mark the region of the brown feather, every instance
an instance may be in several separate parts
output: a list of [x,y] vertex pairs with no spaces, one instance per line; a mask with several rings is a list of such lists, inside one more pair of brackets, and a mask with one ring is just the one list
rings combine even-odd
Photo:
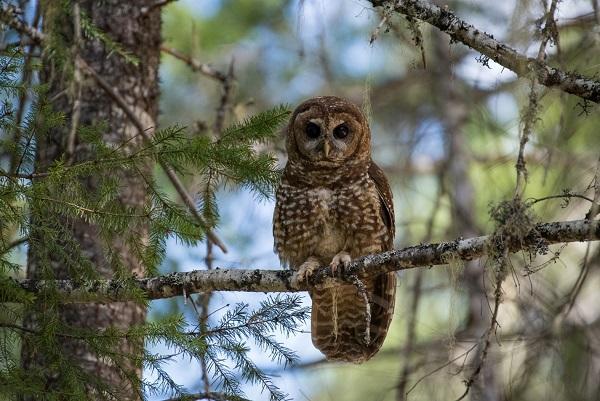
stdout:
[[375,162],[371,161],[368,172],[369,176],[374,182],[379,195],[381,206],[380,212],[383,220],[385,223],[391,234],[390,241],[387,245],[387,250],[391,250],[393,247],[393,242],[395,235],[395,222],[393,200],[391,189],[383,171]]

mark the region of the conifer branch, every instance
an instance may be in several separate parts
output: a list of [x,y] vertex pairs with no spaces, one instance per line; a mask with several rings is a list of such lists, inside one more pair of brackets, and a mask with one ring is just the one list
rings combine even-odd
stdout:
[[[321,283],[332,277],[331,271],[328,267],[324,267],[311,277],[308,283],[296,281],[292,271],[287,270],[235,269],[200,270],[188,272],[180,272],[149,278],[136,278],[128,281],[120,280],[98,280],[79,283],[69,280],[59,280],[47,282],[42,280],[19,280],[20,287],[29,292],[36,293],[52,286],[64,296],[65,302],[98,302],[121,301],[130,298],[131,288],[140,289],[148,299],[159,299],[209,291],[280,292],[292,292],[305,291],[315,284]],[[354,260],[346,270],[342,279],[349,281],[353,275],[363,276],[416,268],[427,268],[438,265],[446,265],[449,259],[468,261],[487,255],[492,246],[490,242],[492,236],[477,237],[433,244],[423,244],[364,257]],[[600,221],[577,220],[575,221],[544,223],[536,225],[521,243],[503,244],[512,252],[525,251],[544,254],[549,244],[600,240]]]
[[[90,66],[82,58],[77,57],[75,64],[82,67],[90,75],[95,79],[98,84],[117,104],[124,112],[136,127],[145,140],[151,141],[152,137],[152,132],[148,132],[148,128],[153,131],[154,127],[144,127],[140,120],[122,97]],[[184,186],[172,167],[160,159],[160,163],[168,177],[183,201],[199,224],[205,229],[207,238],[220,248],[225,253],[227,253],[227,248],[223,242],[208,226],[196,208],[195,202]],[[45,35],[17,18],[18,13],[15,7],[10,5],[2,4],[0,7],[0,20],[19,32],[28,35],[35,43],[39,44],[45,40]],[[214,78],[224,82],[229,79],[225,74],[218,73],[224,76],[214,76]]]
[[180,397],[170,398],[163,401],[191,401],[200,400],[223,401],[250,401],[247,399],[242,397],[236,396],[231,396],[223,393],[213,392],[205,392],[203,393],[186,394]]
[[[445,8],[441,8],[423,0],[394,0],[393,9],[399,13],[429,23],[449,35],[453,41],[458,41],[475,50],[515,73],[520,77],[528,77],[533,73],[537,78],[539,83],[548,87],[557,87],[566,92],[596,103],[600,103],[600,81],[592,79],[576,73],[568,72],[552,67],[537,59],[528,57],[494,38],[493,36],[458,18],[455,14]],[[374,6],[385,6],[393,2],[382,0],[370,0]]]
[[[183,201],[199,224],[205,229],[207,238],[220,248],[225,254],[227,249],[223,242],[210,229],[196,208],[195,202],[171,166],[166,161],[159,159],[160,164]],[[79,62],[84,68],[87,73],[92,76],[103,90],[112,98],[128,117],[145,140],[152,143],[152,133],[155,127],[145,127],[138,117],[121,96],[90,66],[84,60],[79,58]]]

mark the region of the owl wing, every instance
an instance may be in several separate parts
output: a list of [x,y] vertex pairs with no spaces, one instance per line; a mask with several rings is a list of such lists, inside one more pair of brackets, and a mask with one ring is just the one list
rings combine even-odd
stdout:
[[[368,348],[368,359],[377,352],[383,343],[393,316],[395,300],[396,284],[396,276],[394,272],[391,272],[379,275],[366,284],[370,287],[371,299],[371,337],[372,341]],[[393,206],[392,193],[388,181],[380,167],[373,162],[371,162],[368,172],[369,176],[375,184],[379,196],[380,204],[380,215],[388,231],[387,240],[383,247],[385,251],[393,249],[393,245],[395,230],[394,210]]]
[[387,250],[391,250],[393,247],[393,242],[395,234],[395,226],[394,211],[392,193],[388,182],[382,170],[375,162],[371,161],[368,171],[369,176],[374,182],[379,195],[380,205],[380,214],[390,234],[388,243],[386,245]]

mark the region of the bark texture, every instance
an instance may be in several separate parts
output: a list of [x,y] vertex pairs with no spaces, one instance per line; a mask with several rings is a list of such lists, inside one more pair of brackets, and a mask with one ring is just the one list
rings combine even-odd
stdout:
[[[100,2],[89,0],[74,4],[72,15],[65,15],[59,3],[47,2],[44,7],[44,31],[47,36],[51,32],[61,34],[72,46],[71,60],[66,60],[77,68],[76,57],[80,57],[119,92],[146,127],[154,126],[158,111],[158,73],[160,49],[160,8],[155,8],[142,16],[140,8],[153,4],[152,0],[123,1],[111,0]],[[65,155],[71,145],[73,152],[72,158],[76,163],[94,156],[89,147],[72,136],[73,124],[81,126],[105,123],[103,141],[117,145],[127,142],[128,149],[134,149],[143,141],[131,120],[93,80],[82,80],[80,95],[73,88],[72,79],[82,72],[76,70],[72,77],[64,67],[57,63],[52,54],[46,54],[40,80],[49,85],[49,97],[53,99],[54,110],[64,112],[70,122],[65,128],[53,130],[49,136],[38,140],[36,154],[36,169],[46,171],[53,162]],[[119,237],[107,245],[97,227],[79,219],[61,219],[62,227],[71,232],[81,251],[93,264],[101,277],[111,279],[114,273],[108,256],[109,250],[120,255],[126,267],[133,275],[144,276],[144,268]],[[110,325],[123,328],[142,323],[146,313],[144,308],[132,302],[113,303],[86,303],[65,305],[59,310],[60,319],[67,324],[78,327],[102,329]],[[130,387],[119,368],[102,360],[76,340],[64,340],[61,351],[84,370],[106,381],[122,399],[139,399],[138,390]],[[47,276],[49,269],[56,279],[70,279],[70,269],[55,256],[46,254],[43,233],[43,207],[38,210],[32,207],[33,226],[40,221],[40,227],[32,230],[28,259],[27,277],[34,280]],[[139,59],[139,64],[135,65],[109,50],[98,40],[85,38],[77,45],[77,25],[74,18],[77,6],[98,29]],[[118,176],[120,185],[120,201],[127,205],[138,206],[145,202],[147,194],[144,183],[130,172],[114,171],[110,173]],[[23,363],[26,368],[47,369],[46,362],[31,343],[24,342]],[[135,354],[142,345],[123,341],[118,352]],[[98,180],[91,176],[82,183],[88,191],[98,190]],[[147,237],[147,227],[141,223],[129,229],[135,230],[141,238]],[[36,314],[26,316],[26,325],[32,328],[36,327]],[[52,372],[46,380],[49,388],[61,372]],[[130,365],[125,368],[141,375],[141,366]],[[44,313],[43,305],[39,305],[39,313]],[[144,173],[152,172],[149,165]]]
[[[118,280],[100,280],[85,282],[76,282],[72,280],[61,280],[48,283],[43,280],[21,280],[20,284],[25,290],[35,293],[49,284],[56,286],[65,297],[65,302],[84,302],[92,299],[101,302],[112,302],[126,299],[130,291],[126,289],[132,284],[144,292],[148,299],[159,299],[209,291],[282,292],[291,292],[306,291],[312,286],[332,278],[331,270],[328,266],[319,269],[307,282],[297,282],[291,270],[259,269],[220,269],[173,273],[151,278],[141,278],[130,281]],[[437,265],[446,265],[450,259],[472,260],[486,255],[491,248],[489,236],[477,237],[433,244],[424,244],[377,254],[370,255],[354,260],[344,272],[344,277],[350,282],[353,275],[364,276],[415,268],[428,268]],[[600,221],[579,220],[575,221],[538,224],[520,243],[507,244],[510,253],[530,248],[543,252],[546,245],[562,243],[600,240]]]
[[371,0],[373,6],[392,6],[395,11],[428,23],[436,27],[447,34],[455,41],[460,42],[481,53],[489,59],[493,60],[504,67],[514,72],[521,77],[535,76],[540,84],[550,87],[557,87],[566,92],[578,96],[583,99],[596,103],[600,103],[600,81],[572,72],[566,72],[524,55],[507,45],[497,40],[491,35],[460,19],[446,7],[442,8],[422,0],[379,1]]

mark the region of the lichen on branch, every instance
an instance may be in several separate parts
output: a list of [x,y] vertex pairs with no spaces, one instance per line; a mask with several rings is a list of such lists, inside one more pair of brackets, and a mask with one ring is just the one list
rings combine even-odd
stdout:
[[[491,35],[462,20],[446,8],[441,8],[426,1],[420,0],[399,0],[393,2],[393,7],[396,12],[428,23],[449,35],[453,41],[460,42],[477,51],[518,75],[520,77],[529,77],[533,74],[541,85],[549,87],[557,87],[563,91],[578,96],[587,101],[600,103],[600,81],[589,78],[577,73],[563,71],[557,68],[552,67],[537,59],[528,57],[496,39]],[[379,0],[370,0],[374,6],[383,6],[392,2]]]
[[[211,291],[276,292],[291,292],[306,291],[312,286],[332,277],[331,269],[323,267],[307,282],[298,282],[294,280],[292,271],[277,269],[230,269],[198,270],[187,272],[180,272],[149,278],[132,278],[128,280],[97,280],[82,282],[77,282],[70,280],[20,280],[16,283],[20,289],[34,294],[42,292],[49,288],[60,293],[64,298],[64,302],[102,302],[123,301],[131,298],[132,289],[149,299],[159,299]],[[423,244],[377,254],[370,255],[354,260],[339,279],[350,280],[352,276],[364,277],[391,271],[446,265],[450,257],[462,260],[472,260],[487,255],[490,251],[490,240],[497,240],[497,236],[483,236],[432,244]],[[506,241],[506,247],[509,252],[537,249],[543,252],[549,244],[600,240],[600,221],[577,220],[573,221],[536,224],[526,233],[519,235],[519,241]]]

